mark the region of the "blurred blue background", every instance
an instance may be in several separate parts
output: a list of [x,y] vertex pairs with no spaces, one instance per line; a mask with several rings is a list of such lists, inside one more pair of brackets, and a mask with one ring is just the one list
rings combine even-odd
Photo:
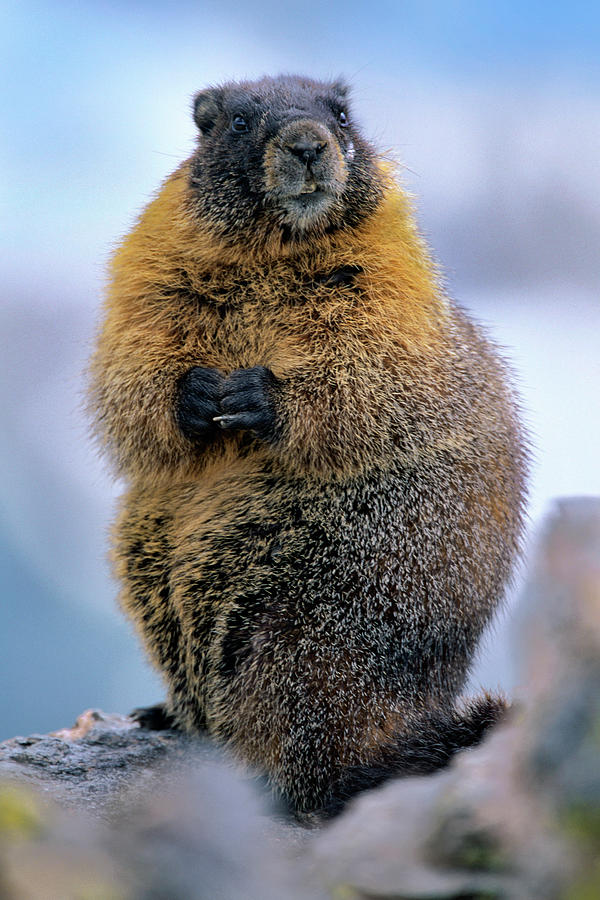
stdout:
[[[94,451],[82,410],[83,372],[96,326],[107,256],[161,181],[193,148],[194,128],[188,111],[192,93],[211,82],[288,71],[324,77],[344,75],[355,85],[355,112],[378,147],[404,162],[403,178],[417,200],[420,224],[445,268],[449,291],[484,321],[515,362],[537,451],[531,505],[533,527],[556,494],[600,493],[598,397],[600,385],[600,7],[597,3],[507,2],[332,2],[325,6],[263,1],[240,6],[232,2],[25,2],[4,2],[1,14],[2,104],[2,393],[0,558],[3,576],[0,603],[0,738],[66,726],[87,706],[120,712],[161,698],[161,685],[141,657],[135,637],[118,612],[106,558],[109,523],[118,489]],[[484,649],[473,680],[513,688],[516,676],[506,648],[505,625],[499,625]]]

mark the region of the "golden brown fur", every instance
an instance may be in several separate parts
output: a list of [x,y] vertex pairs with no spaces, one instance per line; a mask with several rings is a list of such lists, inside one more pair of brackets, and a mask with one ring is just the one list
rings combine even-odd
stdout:
[[[476,642],[500,599],[520,540],[526,455],[505,366],[479,329],[443,293],[432,261],[415,228],[410,205],[388,169],[379,164],[376,210],[350,229],[318,230],[292,242],[275,229],[231,240],[198,216],[191,159],[170,177],[115,255],[102,329],[92,367],[92,403],[101,437],[119,473],[129,482],[115,532],[115,554],[123,607],[135,622],[151,658],[164,675],[169,691],[168,707],[182,728],[207,731],[265,772],[299,811],[320,808],[330,800],[346,768],[385,763],[386,753],[416,732],[429,710],[452,709],[466,677]],[[246,432],[225,432],[200,445],[185,438],[174,415],[178,379],[196,365],[228,375],[235,370],[265,365],[280,381],[281,436],[272,443]],[[347,266],[357,267],[351,281],[332,285],[325,276]]]

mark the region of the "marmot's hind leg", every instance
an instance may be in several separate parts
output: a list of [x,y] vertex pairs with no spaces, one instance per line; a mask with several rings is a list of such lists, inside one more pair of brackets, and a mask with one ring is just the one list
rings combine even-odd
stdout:
[[121,580],[120,602],[122,607],[138,625],[138,629],[152,661],[159,670],[166,674],[169,687],[168,701],[162,714],[159,706],[134,711],[133,716],[143,727],[159,730],[173,726],[168,723],[172,713],[179,711],[173,697],[188,694],[184,636],[172,586],[172,523],[168,512],[170,500],[167,492],[157,498],[142,489],[138,491],[131,491],[115,529],[115,551],[116,571]]
[[436,710],[423,715],[413,724],[409,735],[403,734],[399,736],[397,744],[386,747],[379,759],[370,764],[353,766],[346,769],[334,786],[329,800],[318,813],[326,817],[336,816],[341,811],[348,800],[358,793],[376,786],[393,777],[428,774],[443,768],[449,764],[456,752],[477,745],[483,738],[489,728],[501,720],[510,706],[504,697],[486,694],[468,701],[462,708],[454,708],[448,711]]
[[141,728],[148,730],[159,731],[179,728],[174,717],[168,710],[166,704],[157,704],[153,706],[137,708],[130,713],[130,717],[139,724]]

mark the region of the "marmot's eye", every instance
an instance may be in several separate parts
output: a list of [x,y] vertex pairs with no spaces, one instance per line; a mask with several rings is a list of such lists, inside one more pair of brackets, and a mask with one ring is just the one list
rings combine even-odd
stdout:
[[341,111],[338,116],[338,122],[341,127],[347,127],[349,124],[345,111]]
[[246,119],[241,115],[237,115],[233,117],[232,124],[232,130],[237,133],[243,133],[248,131],[249,127]]

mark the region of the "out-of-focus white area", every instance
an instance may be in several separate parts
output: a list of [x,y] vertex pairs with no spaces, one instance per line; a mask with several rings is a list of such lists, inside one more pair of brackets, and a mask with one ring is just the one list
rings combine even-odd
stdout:
[[[112,247],[165,176],[191,151],[195,135],[188,104],[195,89],[225,79],[293,70],[324,78],[343,73],[356,85],[354,112],[382,152],[403,162],[402,179],[415,198],[421,226],[445,270],[449,292],[481,319],[515,364],[535,449],[530,516],[535,525],[555,495],[600,493],[600,353],[600,73],[592,51],[599,16],[590,8],[508,5],[493,13],[467,3],[378,3],[334,3],[322,12],[261,2],[240,9],[230,4],[6,3],[2,15],[0,55],[3,61],[2,216],[1,392],[4,426],[0,435],[0,558],[4,575],[0,604],[0,737],[67,725],[83,707],[97,704],[118,712],[159,699],[162,691],[115,606],[116,585],[110,581],[107,561],[109,524],[118,492],[90,442],[82,409],[83,373],[98,318],[105,262]],[[512,686],[513,676],[502,625],[490,640],[474,678],[488,686]]]

